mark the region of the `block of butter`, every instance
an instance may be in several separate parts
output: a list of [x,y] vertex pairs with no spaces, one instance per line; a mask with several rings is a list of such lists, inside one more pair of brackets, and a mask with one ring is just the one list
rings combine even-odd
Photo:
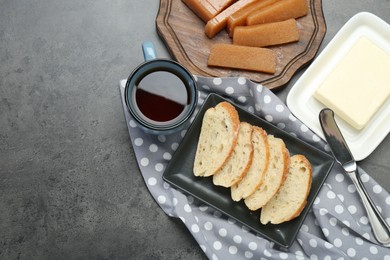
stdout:
[[375,114],[390,96],[390,55],[380,48],[366,37],[361,37],[353,44],[351,48],[324,80],[316,90],[314,94],[315,98],[326,106],[330,108],[341,118],[354,128],[360,130],[364,128]]

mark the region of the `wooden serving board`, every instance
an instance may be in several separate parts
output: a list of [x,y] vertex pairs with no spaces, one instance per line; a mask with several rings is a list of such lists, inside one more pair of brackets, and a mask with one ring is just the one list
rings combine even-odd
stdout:
[[160,0],[160,5],[158,14],[156,20],[157,31],[164,42],[173,58],[186,67],[195,75],[214,77],[245,77],[262,84],[270,89],[275,89],[282,88],[300,68],[309,63],[314,57],[318,50],[326,32],[326,26],[322,10],[322,0],[308,0],[309,8],[309,14],[297,20],[301,38],[299,42],[276,46],[270,48],[275,50],[277,58],[277,66],[275,74],[270,74],[240,70],[210,67],[207,66],[207,61],[211,47],[216,43],[231,43],[232,39],[228,35],[225,30],[222,31],[211,40],[205,35],[204,30],[205,23],[198,17],[180,0]]

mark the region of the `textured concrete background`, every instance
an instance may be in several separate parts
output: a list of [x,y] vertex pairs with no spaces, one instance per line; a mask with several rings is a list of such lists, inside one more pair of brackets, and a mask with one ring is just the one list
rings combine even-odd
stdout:
[[[169,57],[165,47],[156,34],[154,21],[160,1],[150,0],[135,1],[73,0],[62,1],[54,0],[0,0],[0,259],[120,259],[125,258],[148,259],[204,259],[205,256],[183,224],[166,216],[150,196],[139,173],[129,139],[121,105],[118,87],[119,80],[127,77],[133,68],[143,60],[139,44],[146,39],[154,41],[160,57]],[[359,11],[370,11],[390,23],[390,2],[386,0],[351,1],[324,1],[323,5],[328,29],[321,50],[348,19]],[[388,136],[373,154],[359,165],[390,191],[389,171],[390,139]],[[302,72],[299,72],[285,89],[277,93],[284,101],[290,88]]]

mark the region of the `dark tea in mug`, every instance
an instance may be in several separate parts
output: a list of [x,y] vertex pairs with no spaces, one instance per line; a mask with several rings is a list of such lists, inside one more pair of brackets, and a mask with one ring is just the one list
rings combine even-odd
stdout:
[[181,129],[189,120],[197,105],[198,94],[195,81],[192,75],[185,67],[174,61],[166,59],[158,59],[152,42],[144,42],[142,46],[145,62],[138,66],[130,75],[126,83],[125,92],[125,101],[129,111],[137,124],[146,132],[159,135],[162,134],[171,134]]
[[163,71],[153,71],[143,76],[137,81],[135,83],[134,92],[136,108],[144,120],[158,124],[173,123],[179,119],[181,114],[185,113],[187,111],[190,104],[190,97],[185,83],[181,77],[173,72],[161,70]]
[[195,80],[190,72],[185,68],[175,61],[164,59],[155,59],[147,61],[134,70],[127,80],[125,91],[125,100],[131,115],[133,116],[138,125],[142,127],[147,132],[155,134],[169,134],[177,131],[182,128],[185,123],[188,122],[196,107],[197,103],[197,92]]

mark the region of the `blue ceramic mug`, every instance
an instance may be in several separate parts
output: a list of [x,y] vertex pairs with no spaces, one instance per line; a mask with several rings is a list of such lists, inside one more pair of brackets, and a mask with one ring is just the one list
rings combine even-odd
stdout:
[[130,75],[127,80],[125,90],[125,101],[129,111],[138,125],[146,132],[159,135],[162,134],[170,134],[182,129],[194,112],[197,104],[198,95],[195,81],[191,73],[184,67],[173,60],[157,58],[153,44],[150,42],[143,42],[142,47],[145,62],[138,66]]

